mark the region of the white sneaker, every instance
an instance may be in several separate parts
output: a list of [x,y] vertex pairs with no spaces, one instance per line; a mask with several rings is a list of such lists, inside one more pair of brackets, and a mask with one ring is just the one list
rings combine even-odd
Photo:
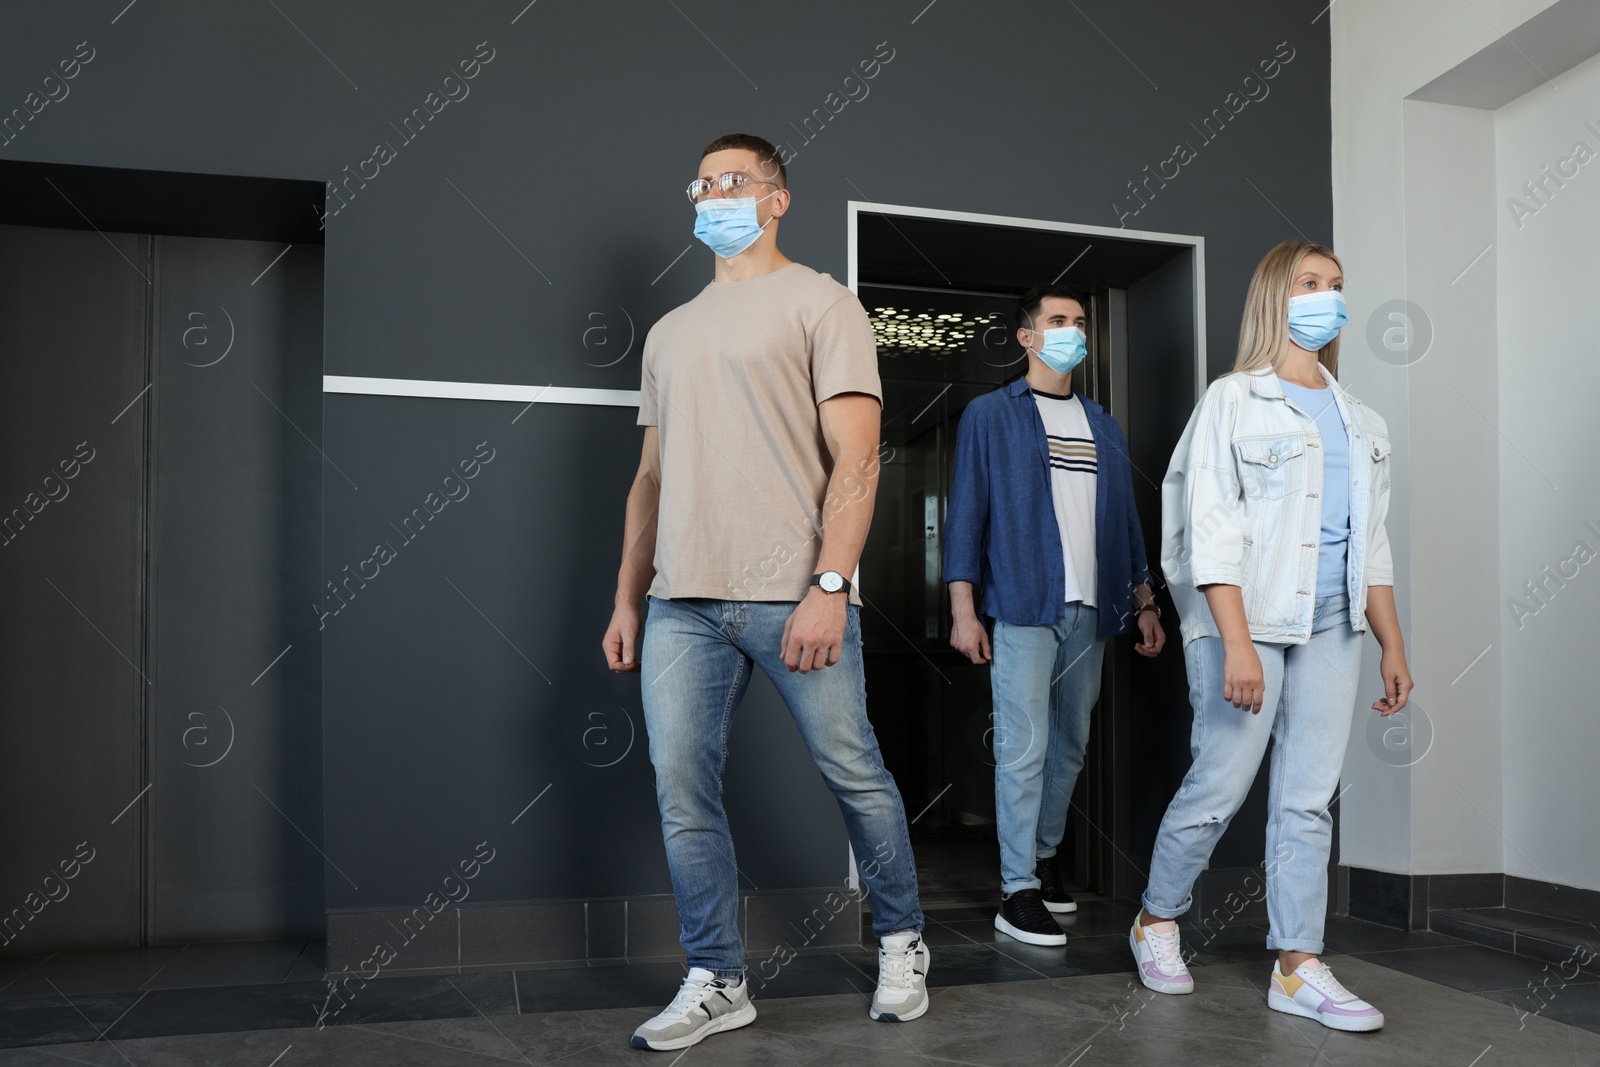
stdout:
[[691,968],[678,993],[666,1009],[639,1027],[631,1038],[631,1046],[642,1049],[671,1050],[686,1048],[713,1034],[747,1025],[756,1019],[756,1011],[750,1000],[747,980],[732,988],[707,968]]
[[1140,923],[1142,913],[1135,916],[1129,938],[1141,981],[1146,987],[1158,992],[1173,994],[1193,993],[1194,985],[1192,977],[1182,958],[1179,934],[1176,925],[1170,932],[1162,933]]
[[1379,1010],[1345,989],[1325,965],[1313,969],[1304,963],[1288,976],[1282,974],[1280,964],[1275,962],[1270,984],[1268,1002],[1270,1007],[1281,1012],[1314,1019],[1333,1029],[1344,1031],[1365,1032],[1377,1030],[1384,1025],[1385,1019]]
[[929,1000],[926,990],[926,977],[932,956],[919,934],[903,934],[882,938],[879,951],[879,981],[868,1013],[873,1020],[891,1022],[906,1022],[921,1017],[928,1009]]

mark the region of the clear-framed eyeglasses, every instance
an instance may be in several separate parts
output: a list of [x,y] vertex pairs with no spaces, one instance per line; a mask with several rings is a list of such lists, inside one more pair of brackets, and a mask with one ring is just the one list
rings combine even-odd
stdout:
[[697,204],[706,199],[714,188],[719,189],[723,197],[739,197],[747,184],[760,184],[776,186],[775,182],[751,178],[737,171],[723,173],[715,180],[697,178],[688,185],[686,192],[691,202]]

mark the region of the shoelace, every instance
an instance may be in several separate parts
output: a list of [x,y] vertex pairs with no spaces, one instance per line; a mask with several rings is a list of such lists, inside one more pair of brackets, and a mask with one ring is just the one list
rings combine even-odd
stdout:
[[1035,894],[1024,895],[1020,894],[1011,898],[1018,912],[1018,917],[1026,926],[1055,925],[1053,916],[1044,905],[1041,898]]
[[1183,968],[1179,943],[1179,935],[1176,929],[1164,933],[1145,928],[1145,939],[1150,946],[1159,970],[1164,974],[1178,974]]
[[879,955],[880,977],[880,986],[901,989],[911,989],[914,985],[913,977],[915,950],[921,941],[914,941],[906,948],[893,950],[880,946]]
[[1310,984],[1319,992],[1333,1000],[1340,1003],[1356,999],[1332,974],[1330,969],[1325,965],[1321,968],[1305,969],[1301,975],[1302,979]]
[[661,1014],[664,1017],[686,1017],[688,1013],[694,1010],[711,991],[711,982],[699,982],[687,977],[673,1000]]

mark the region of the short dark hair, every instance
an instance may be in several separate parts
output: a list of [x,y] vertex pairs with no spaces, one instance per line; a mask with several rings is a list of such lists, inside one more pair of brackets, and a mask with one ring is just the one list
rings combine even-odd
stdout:
[[716,152],[733,149],[747,150],[756,153],[763,179],[773,181],[780,188],[786,188],[786,168],[778,150],[768,141],[758,136],[741,133],[735,133],[718,137],[702,150],[702,160],[707,156]]
[[1077,301],[1083,309],[1087,317],[1090,305],[1087,296],[1075,287],[1065,284],[1050,283],[1033,287],[1019,297],[1016,306],[1016,324],[1018,328],[1034,329],[1033,322],[1045,298],[1050,297],[1070,299]]

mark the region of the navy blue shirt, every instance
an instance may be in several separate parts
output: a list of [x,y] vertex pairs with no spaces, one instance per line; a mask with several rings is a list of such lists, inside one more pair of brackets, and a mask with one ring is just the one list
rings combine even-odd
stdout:
[[[944,581],[968,581],[981,588],[980,613],[1015,625],[1047,625],[1064,617],[1064,558],[1052,501],[1047,436],[1025,375],[970,402],[960,418],[942,554]],[[1121,429],[1099,404],[1079,394],[1098,453],[1095,524],[1099,637],[1134,631],[1133,587],[1149,581],[1142,529],[1133,498],[1131,461]]]

